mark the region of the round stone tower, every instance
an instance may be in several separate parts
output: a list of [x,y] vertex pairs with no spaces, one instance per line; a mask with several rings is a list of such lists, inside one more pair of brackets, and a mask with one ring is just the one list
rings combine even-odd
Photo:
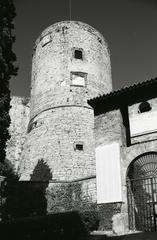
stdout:
[[30,119],[27,136],[21,160],[20,169],[21,180],[27,180],[34,179],[35,169],[40,160],[49,167],[51,173],[52,179],[57,181],[76,180],[80,178],[84,178],[95,174],[95,147],[93,131],[94,125],[94,116],[93,109],[88,105],[87,100],[110,92],[112,88],[110,58],[106,42],[101,34],[92,27],[82,22],[70,21],[65,21],[54,24],[43,31],[35,44],[32,67],[31,106]]

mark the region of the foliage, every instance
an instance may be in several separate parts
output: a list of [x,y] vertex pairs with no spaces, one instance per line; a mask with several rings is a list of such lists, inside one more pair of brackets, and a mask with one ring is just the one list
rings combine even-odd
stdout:
[[68,184],[63,184],[53,187],[52,187],[51,191],[49,188],[47,196],[48,198],[48,202],[52,205],[48,207],[50,212],[72,211],[78,211],[80,215],[81,219],[84,224],[85,227],[88,232],[95,230],[97,230],[99,225],[99,213],[97,208],[97,204],[92,202],[89,198],[83,198],[82,195],[82,188],[81,190],[82,184],[80,183],[72,183]]
[[[70,212],[79,212],[79,216],[87,232],[93,231],[98,229],[100,218],[96,203],[94,203],[88,198],[82,198],[81,190],[82,184],[80,183],[56,184],[49,184],[49,181],[44,182],[44,181],[7,181],[4,187],[2,198],[4,199],[4,203],[1,208],[2,220],[11,220],[23,217],[31,217],[43,215],[46,215],[48,210],[49,213]],[[33,179],[39,176],[38,171],[44,162],[40,161],[31,177]],[[47,171],[49,176],[49,170],[46,166],[43,170],[44,171]]]
[[3,163],[0,162],[0,176],[4,176],[5,174],[5,177],[9,180],[18,180],[18,176],[14,173],[13,167],[6,161]]
[[5,240],[5,239],[28,240],[39,240],[52,239],[59,240],[68,239],[83,240],[87,239],[87,234],[82,223],[79,215],[75,212],[70,212],[66,213],[61,213],[44,216],[36,216],[19,219],[15,219],[11,221],[4,221],[0,222],[0,229],[1,237]]
[[7,181],[3,191],[2,198],[5,199],[4,203],[1,209],[2,219],[3,220],[10,220],[18,218],[36,216],[41,215],[45,215],[46,213],[47,202],[45,196],[45,188],[47,185],[45,187],[45,183],[34,182],[28,181],[23,182],[21,181]]
[[[10,98],[9,81],[11,77],[16,75],[17,73],[17,69],[13,64],[16,60],[16,55],[13,53],[12,48],[13,42],[15,41],[15,37],[12,34],[12,30],[14,29],[13,20],[16,16],[15,12],[15,8],[13,4],[12,0],[1,0],[0,3],[0,162],[4,164],[5,158],[5,153],[6,143],[9,138],[10,138],[9,134],[8,129],[10,122],[9,112],[10,106]],[[5,170],[6,166],[2,168]]]
[[3,220],[12,219],[23,217],[33,216],[38,215],[42,215],[46,214],[47,206],[47,201],[45,196],[45,192],[49,182],[48,181],[52,178],[52,174],[49,168],[42,158],[40,159],[34,169],[33,174],[32,172],[30,181],[15,181],[18,179],[12,178],[8,178],[4,187],[3,190],[2,198],[5,199],[4,203],[1,209],[2,214],[2,218]]
[[82,211],[80,214],[80,216],[84,225],[85,226],[87,231],[90,232],[96,230],[98,230],[99,224],[100,219],[98,211],[95,207],[95,204],[93,204],[89,207],[91,208],[87,210],[89,211],[85,210],[87,211]]

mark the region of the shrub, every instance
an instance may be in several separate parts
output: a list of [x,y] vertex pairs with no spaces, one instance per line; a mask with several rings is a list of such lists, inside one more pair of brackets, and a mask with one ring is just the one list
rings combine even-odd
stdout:
[[99,224],[99,215],[97,210],[93,211],[85,211],[80,213],[80,218],[81,216],[82,222],[83,222],[85,227],[88,232],[95,231],[93,230],[98,230]]

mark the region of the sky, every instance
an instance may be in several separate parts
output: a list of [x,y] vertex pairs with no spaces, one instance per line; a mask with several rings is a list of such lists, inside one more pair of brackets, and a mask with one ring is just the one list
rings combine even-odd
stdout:
[[[82,21],[92,26],[102,33],[108,43],[110,51],[113,88],[115,90],[140,82],[148,80],[157,76],[157,0],[71,0],[71,20]],[[14,0],[17,15],[14,22],[15,27],[14,34],[16,38],[13,49],[17,57],[16,65],[19,67],[18,75],[10,80],[10,84],[11,94],[18,96],[30,96],[31,70],[33,46],[36,39],[41,33],[46,28],[50,25],[60,21],[70,20],[69,0]]]

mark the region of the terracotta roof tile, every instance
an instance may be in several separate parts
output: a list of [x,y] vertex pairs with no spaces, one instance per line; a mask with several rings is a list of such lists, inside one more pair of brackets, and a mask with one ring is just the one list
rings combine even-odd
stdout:
[[132,103],[143,101],[143,99],[149,99],[157,97],[157,77],[155,78],[132,85],[131,86],[120,89],[117,90],[97,97],[89,100],[88,103],[93,107],[95,112],[97,113],[101,113],[103,111],[102,108],[106,110],[107,111],[111,109],[119,108],[121,105],[126,104],[134,104]]

